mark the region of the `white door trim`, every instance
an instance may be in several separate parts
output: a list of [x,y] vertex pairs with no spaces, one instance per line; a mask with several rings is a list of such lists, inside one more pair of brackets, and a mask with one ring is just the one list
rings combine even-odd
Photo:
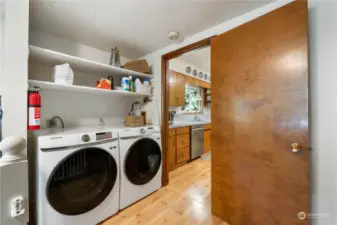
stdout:
[[29,21],[29,1],[25,0],[4,0],[4,23],[3,70],[0,78],[3,109],[4,112],[2,124],[3,133],[3,137],[10,136],[20,136],[27,139],[27,98],[28,76],[28,43]]

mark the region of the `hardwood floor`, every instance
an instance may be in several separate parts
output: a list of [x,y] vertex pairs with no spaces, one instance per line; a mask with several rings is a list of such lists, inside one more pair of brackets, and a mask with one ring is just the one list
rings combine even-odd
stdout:
[[216,217],[211,215],[210,190],[211,169],[209,161],[198,159],[177,169],[170,173],[170,182],[168,186],[160,189],[156,192],[131,206],[115,215],[101,224],[102,225],[229,225]]

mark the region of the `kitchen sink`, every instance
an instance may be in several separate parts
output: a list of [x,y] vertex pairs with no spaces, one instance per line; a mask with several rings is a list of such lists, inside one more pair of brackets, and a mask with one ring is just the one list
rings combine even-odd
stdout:
[[179,121],[171,123],[170,122],[170,126],[181,126],[179,125],[188,126],[203,124],[210,123],[210,121],[204,121],[200,120],[202,121]]

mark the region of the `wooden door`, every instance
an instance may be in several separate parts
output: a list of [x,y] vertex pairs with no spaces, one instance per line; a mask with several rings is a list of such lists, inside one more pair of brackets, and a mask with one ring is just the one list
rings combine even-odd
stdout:
[[176,101],[175,92],[177,83],[176,80],[176,73],[173,71],[169,70],[169,106],[176,106]]
[[[303,217],[297,218],[300,212],[309,212],[309,187],[308,176],[309,158],[308,127],[308,78],[307,45],[307,1],[296,1],[212,39],[211,47],[212,105],[211,117],[212,123],[212,212],[231,225],[309,225],[309,220]],[[301,151],[293,153],[291,143],[299,143]]]
[[211,149],[211,130],[208,130],[204,132],[204,153],[206,153],[210,151]]
[[168,171],[171,171],[175,169],[176,161],[176,136],[174,135],[168,137],[168,158],[167,156],[168,164]]
[[185,102],[185,76],[181,74],[177,73],[176,74],[176,87],[175,91],[176,99],[176,105],[179,106],[184,106]]

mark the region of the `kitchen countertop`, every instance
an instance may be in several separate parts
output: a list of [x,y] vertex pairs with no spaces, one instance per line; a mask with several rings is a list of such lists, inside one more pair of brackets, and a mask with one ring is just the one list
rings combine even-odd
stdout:
[[190,126],[199,125],[211,123],[211,121],[191,121],[183,122],[185,121],[182,121],[178,122],[174,122],[174,123],[169,125],[169,128],[174,128],[183,127]]

